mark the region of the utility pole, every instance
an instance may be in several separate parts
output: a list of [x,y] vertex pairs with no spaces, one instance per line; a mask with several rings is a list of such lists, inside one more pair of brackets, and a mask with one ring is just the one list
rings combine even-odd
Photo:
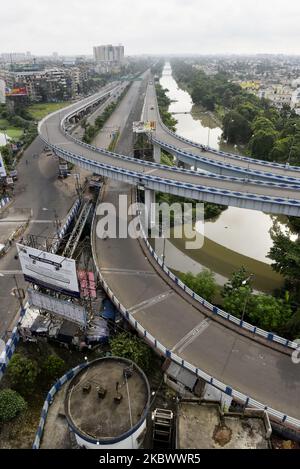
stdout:
[[23,301],[25,297],[25,294],[23,289],[19,288],[19,286],[17,280],[16,275],[13,275],[16,287],[13,292],[14,296],[18,299],[21,311],[25,310],[24,309],[24,306]]

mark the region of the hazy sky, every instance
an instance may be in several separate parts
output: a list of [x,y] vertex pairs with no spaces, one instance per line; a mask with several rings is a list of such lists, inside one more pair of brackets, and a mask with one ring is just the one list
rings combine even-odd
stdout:
[[14,0],[6,3],[1,9],[0,24],[0,52],[30,51],[35,54],[48,54],[56,51],[62,54],[92,54],[93,45],[109,43],[125,45],[125,53],[129,55],[144,53],[200,53],[283,53],[300,54],[300,0],[294,0],[210,0]]

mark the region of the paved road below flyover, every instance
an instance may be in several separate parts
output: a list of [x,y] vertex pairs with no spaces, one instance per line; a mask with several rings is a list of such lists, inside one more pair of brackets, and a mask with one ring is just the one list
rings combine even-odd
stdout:
[[[197,367],[239,391],[273,408],[296,418],[300,419],[300,366],[293,365],[290,356],[256,342],[206,317],[205,310],[200,311],[186,301],[159,276],[141,249],[138,241],[131,239],[111,239],[103,240],[96,238],[97,262],[101,269],[107,283],[121,303],[133,314],[137,321],[163,344]],[[133,100],[127,123],[119,141],[117,151],[129,155],[132,151],[131,122],[140,118],[142,105],[142,92],[139,99]],[[128,194],[131,187],[111,180],[104,195],[104,202],[111,202],[118,208],[118,194]],[[118,112],[120,121],[127,117]]]

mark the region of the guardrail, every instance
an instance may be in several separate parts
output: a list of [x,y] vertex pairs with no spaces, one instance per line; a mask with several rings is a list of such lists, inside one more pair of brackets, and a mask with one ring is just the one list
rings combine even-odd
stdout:
[[193,291],[176,276],[173,274],[163,262],[149,243],[140,220],[141,231],[143,236],[143,239],[151,255],[165,274],[177,285],[192,298],[215,315],[219,316],[243,329],[266,339],[271,342],[277,343],[293,350],[297,350],[299,348],[299,344],[276,335],[276,334],[263,330],[244,321],[232,315],[213,305],[198,295]]
[[5,197],[1,199],[0,200],[0,209],[4,207],[10,202],[10,198],[9,197]]
[[278,422],[300,430],[300,420],[294,418],[272,408],[265,404],[261,403],[223,383],[208,374],[180,357],[169,350],[162,344],[151,334],[135,319],[114,294],[106,282],[97,263],[97,256],[95,250],[95,231],[96,210],[93,219],[91,240],[92,252],[98,275],[101,285],[111,300],[123,316],[137,332],[142,337],[147,341],[150,346],[166,358],[170,358],[174,362],[195,374],[195,375],[224,393],[230,396],[238,402],[242,403],[247,407],[252,407],[267,411],[270,417]]
[[[175,153],[179,157],[181,156],[193,161],[193,164],[197,165],[198,162],[209,166],[213,166],[219,168],[220,170],[224,170],[242,173],[247,176],[246,180],[248,181],[250,176],[273,180],[277,181],[276,180],[284,182],[289,182],[294,185],[288,187],[299,189],[300,187],[300,182],[299,178],[286,176],[269,172],[254,170],[250,168],[239,166],[233,165],[233,164],[220,161],[213,160],[203,156],[197,155],[169,144],[155,137],[152,133],[150,137],[152,142],[156,144],[167,151]],[[273,184],[277,186],[281,187],[280,182],[279,184],[274,182]],[[261,181],[257,178],[254,182],[258,183]],[[237,179],[242,179],[240,178],[234,178]]]
[[20,311],[20,316],[17,324],[14,328],[11,336],[8,340],[3,351],[0,356],[0,380],[1,380],[13,355],[20,338],[20,333],[19,335],[18,327],[21,323],[22,319],[26,312],[26,307]]
[[75,216],[78,212],[81,204],[80,199],[77,199],[70,210],[65,223],[61,229],[59,230],[57,235],[58,239],[53,243],[51,251],[54,255],[56,253],[60,245],[60,244],[68,229]]
[[[237,160],[244,161],[250,163],[254,163],[262,166],[278,168],[283,169],[289,169],[296,172],[300,172],[300,166],[294,166],[286,165],[274,162],[270,162],[263,160],[256,159],[242,155],[239,155],[232,153],[214,149],[205,145],[207,151],[211,153],[219,155],[225,157],[230,157]],[[162,121],[158,111],[160,122],[165,131],[178,140],[188,144],[201,150],[202,145],[198,143],[179,135],[175,132],[168,128]],[[156,101],[157,104],[157,98]],[[157,106],[158,109],[158,103]]]
[[[80,163],[93,171],[93,168],[102,168],[100,174],[105,175],[103,170],[106,169],[111,172],[109,177],[114,177],[114,174],[118,173],[123,175],[123,180],[125,175],[129,177],[131,182],[139,184],[145,181],[149,183],[157,183],[166,188],[172,186],[180,189],[192,191],[199,194],[197,198],[201,200],[200,194],[209,194],[209,201],[214,202],[213,197],[219,196],[219,200],[214,203],[224,203],[229,206],[231,201],[222,202],[224,196],[251,201],[251,205],[255,202],[259,202],[264,204],[269,203],[277,205],[284,205],[293,207],[297,207],[297,209],[284,214],[294,215],[298,216],[298,208],[300,205],[300,200],[259,195],[246,192],[219,189],[212,187],[181,182],[175,180],[156,177],[142,172],[131,171],[111,165],[105,164],[79,156],[55,145],[51,143],[41,135],[41,126],[46,118],[39,123],[39,130],[41,138],[46,144],[51,146],[56,153],[62,155],[62,157],[76,164]],[[68,134],[64,126],[67,118],[75,114],[78,110],[83,108],[92,103],[88,102],[83,105],[79,108],[74,109],[60,121],[61,130],[67,138],[88,149],[88,150],[119,159],[126,160],[139,166],[150,167],[158,169],[165,169],[171,172],[176,172],[195,175],[195,171],[191,171],[150,162],[142,162],[127,156],[118,154],[101,149],[85,143]],[[277,184],[273,182],[247,180],[247,184],[277,187],[291,189],[291,185]],[[224,181],[235,181],[240,183],[242,179],[227,176],[223,176],[210,173],[208,177],[211,179],[220,179]],[[99,96],[91,101],[93,102],[97,101]],[[272,211],[272,209],[266,207],[266,210]],[[59,114],[58,111],[50,115]],[[174,193],[175,189],[171,191]],[[170,190],[165,192],[171,192]]]
[[[200,200],[206,200],[217,203],[222,203],[221,199],[217,201],[211,200],[216,196],[242,199],[253,202],[268,203],[278,205],[287,206],[298,209],[294,212],[288,214],[297,216],[300,205],[300,200],[280,198],[224,189],[220,189],[213,187],[180,182],[172,179],[163,178],[144,173],[140,173],[100,162],[83,157],[51,144],[50,145],[54,151],[68,161],[82,166],[93,172],[97,172],[105,176],[114,178],[116,173],[120,175],[129,182],[133,184],[144,184],[150,188],[171,193],[178,193],[178,189],[194,192],[193,194],[184,196]],[[205,198],[205,194],[210,195],[212,199]],[[49,145],[46,139],[41,136],[42,140]],[[229,199],[225,205],[230,205]],[[105,154],[107,151],[99,152]]]
[[[19,319],[17,325],[13,328],[12,334],[10,338],[7,342],[5,346],[5,350],[1,353],[0,358],[0,380],[1,380],[7,368],[9,362],[13,355],[20,338],[18,328],[21,323],[22,319],[26,312],[26,307],[23,309],[21,309]],[[77,199],[70,210],[64,225],[60,230],[58,236],[58,240],[56,240],[52,247],[52,253],[56,253],[61,241],[74,217],[78,211],[80,206],[80,201],[81,200]]]
[[[177,173],[189,174],[194,176],[198,174],[193,170],[185,169],[161,164],[149,161],[138,160],[129,156],[120,154],[96,147],[90,144],[88,144],[77,138],[73,135],[69,134],[65,127],[66,120],[73,116],[78,111],[74,111],[64,117],[61,122],[60,125],[61,130],[67,138],[73,141],[77,144],[97,153],[115,158],[123,161],[127,161],[136,164],[142,168],[149,167],[157,169],[163,169]],[[214,179],[239,183],[244,182],[253,186],[258,185],[266,187],[277,187],[289,189],[300,189],[300,180],[296,178],[282,178],[284,180],[296,183],[293,185],[282,182],[277,182],[256,180],[252,180],[247,178],[243,179],[232,176],[220,175],[213,173],[209,173],[206,177],[210,179]],[[164,144],[156,139],[157,142],[162,144],[170,149],[174,151],[179,152],[183,155],[192,156],[187,152],[181,151],[168,144]],[[222,163],[222,166],[227,169],[232,167],[232,165]],[[197,160],[205,160],[205,158],[193,156]],[[272,177],[272,173],[262,173],[262,175],[268,174]],[[257,173],[258,176],[261,173],[253,171],[253,174]],[[243,170],[243,168],[236,167],[238,169]],[[205,177],[205,174],[200,176]],[[214,164],[218,165],[215,161]]]
[[46,420],[48,413],[49,407],[51,404],[55,395],[61,388],[64,384],[76,375],[80,371],[88,365],[84,363],[75,367],[70,370],[59,379],[52,387],[48,393],[44,402],[38,427],[34,441],[32,449],[39,449],[42,436]]

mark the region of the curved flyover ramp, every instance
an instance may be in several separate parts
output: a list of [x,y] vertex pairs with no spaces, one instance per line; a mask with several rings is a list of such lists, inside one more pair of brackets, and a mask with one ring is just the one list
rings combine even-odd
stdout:
[[[222,176],[210,173],[204,175],[191,170],[165,166],[155,163],[140,161],[128,156],[109,152],[86,144],[70,136],[67,131],[74,119],[78,116],[85,115],[86,110],[92,109],[106,93],[103,91],[93,96],[46,117],[39,125],[39,132],[41,137],[48,145],[52,147],[56,154],[66,160],[83,167],[94,173],[100,174],[120,181],[142,185],[147,188],[188,198],[215,203],[263,211],[270,213],[300,216],[300,185],[265,181],[246,180],[239,178],[227,176]],[[106,91],[107,95],[120,89],[120,84],[110,91]]]
[[[229,326],[228,322],[218,321],[211,315],[206,307],[197,305],[171,284],[162,275],[158,275],[155,266],[148,259],[146,252],[142,250],[138,240],[130,239],[114,239],[102,240],[94,237],[93,245],[104,287],[110,289],[110,295],[132,325],[145,335],[149,341],[166,355],[180,357],[184,365],[197,370],[215,385],[222,381],[228,385],[225,389],[236,398],[248,396],[257,401],[257,405],[271,407],[280,420],[295,426],[300,426],[300,368],[292,363],[291,350],[273,346],[263,342],[255,342],[251,336],[243,335],[238,327]],[[152,169],[159,173],[160,185],[165,188],[163,174],[173,175],[173,179],[166,184],[178,184],[177,177],[199,178],[190,172],[182,171],[171,173],[157,165],[144,165],[133,160],[88,146],[84,146],[68,137],[60,125],[61,120],[69,114],[91,105],[89,97],[86,102],[76,104],[61,114],[57,113],[44,120],[40,126],[41,137],[51,145],[58,154],[73,162],[105,175],[111,176],[115,179],[107,190],[104,200],[112,202],[118,207],[118,194],[129,192],[128,182],[135,184],[141,179],[144,185],[150,184],[149,179]]]
[[273,162],[268,162],[213,149],[201,144],[196,143],[177,134],[166,127],[161,120],[159,113],[155,88],[153,79],[148,85],[143,113],[143,120],[148,121],[157,121],[156,131],[152,135],[152,139],[157,145],[175,155],[179,160],[203,170],[222,175],[226,175],[249,179],[281,182],[289,184],[300,184],[300,167],[281,164]]

